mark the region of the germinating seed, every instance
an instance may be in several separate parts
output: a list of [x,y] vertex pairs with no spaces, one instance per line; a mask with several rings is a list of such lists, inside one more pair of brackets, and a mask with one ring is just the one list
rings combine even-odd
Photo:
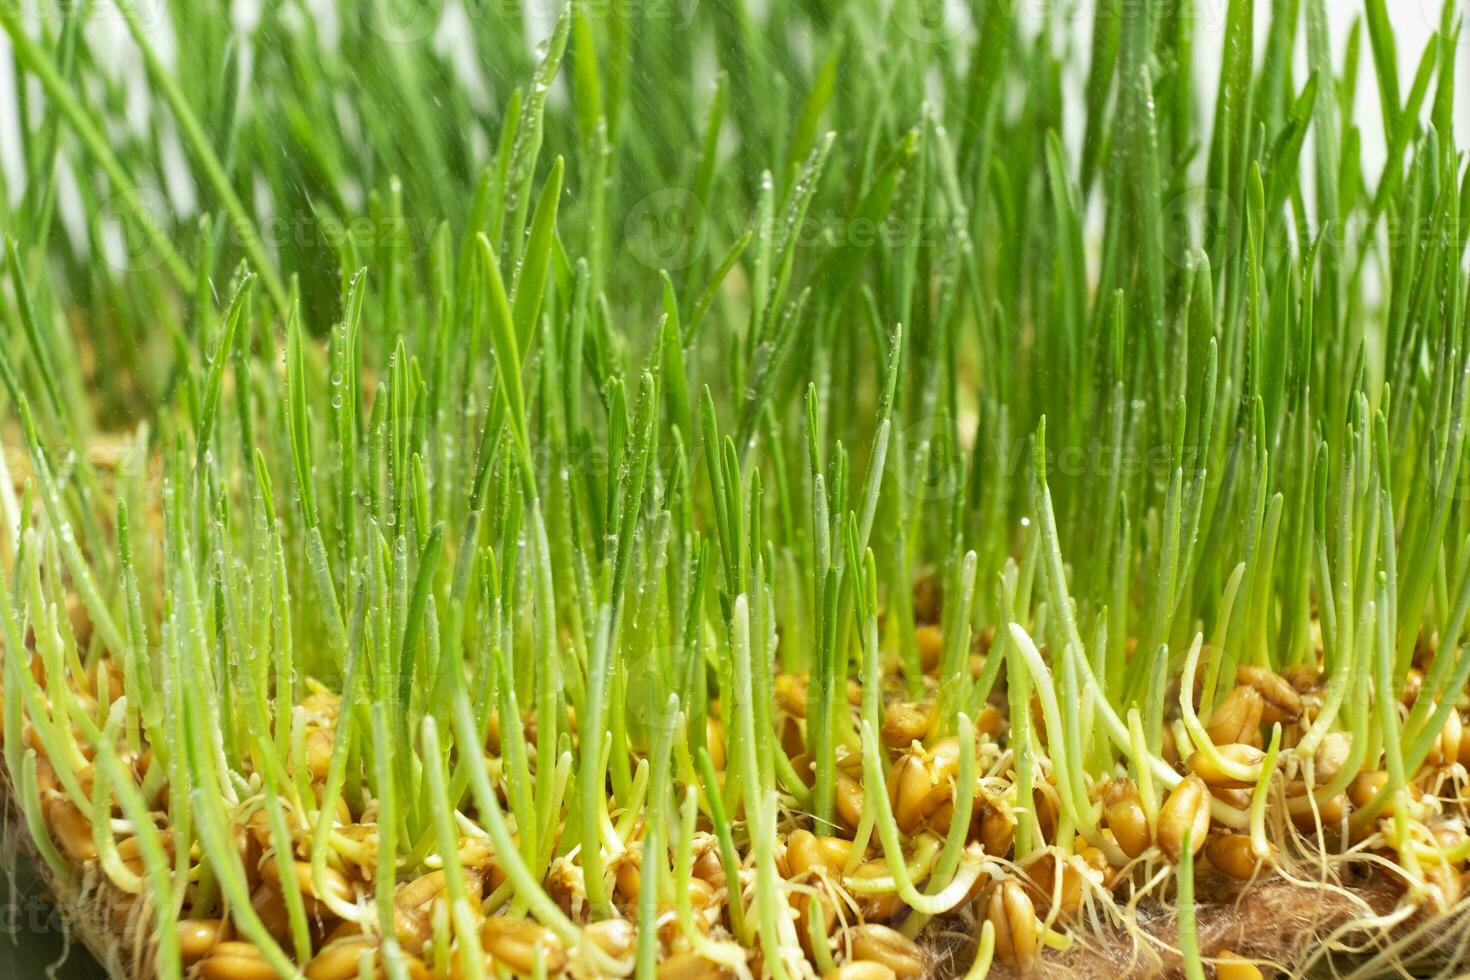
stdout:
[[1236,743],[1216,746],[1214,755],[1200,750],[1189,757],[1188,764],[1190,771],[1200,777],[1212,790],[1225,789],[1241,789],[1253,785],[1259,774],[1260,767],[1264,757],[1263,751],[1251,745]]
[[565,965],[566,954],[560,940],[553,932],[528,920],[492,917],[485,920],[480,937],[484,949],[496,962],[521,975],[530,974],[536,967],[538,959],[547,973],[556,973]]
[[1212,743],[1219,745],[1234,743],[1253,744],[1261,740],[1260,728],[1263,718],[1264,703],[1261,695],[1251,686],[1238,686],[1232,690],[1211,714],[1206,730]]
[[1192,774],[1184,779],[1168,796],[1160,811],[1157,830],[1157,843],[1172,861],[1178,861],[1183,851],[1184,840],[1189,836],[1192,852],[1197,852],[1205,845],[1211,820],[1209,790],[1204,780],[1198,775]]
[[859,960],[847,963],[830,971],[823,975],[823,980],[895,980],[899,975],[889,966],[884,963],[867,960]]
[[372,943],[366,937],[358,936],[340,939],[325,946],[306,966],[304,970],[307,980],[349,980],[358,976],[365,954],[367,963],[373,963],[376,954]]
[[1215,969],[1216,980],[1263,980],[1264,974],[1256,965],[1247,959],[1227,950],[1222,950],[1217,957]]
[[1248,835],[1223,834],[1211,837],[1205,846],[1204,853],[1212,866],[1229,876],[1241,880],[1249,880],[1256,876],[1262,866],[1263,858],[1255,853],[1254,843]]
[[1011,881],[1005,881],[991,891],[986,906],[986,917],[995,929],[996,956],[1004,963],[1031,964],[1039,957],[1041,948],[1040,927],[1033,903],[1021,886]]
[[200,975],[206,980],[275,980],[277,973],[265,960],[254,945],[244,942],[222,942],[215,945],[208,956],[200,965]]
[[848,928],[843,939],[850,948],[855,959],[874,962],[886,967],[898,978],[922,977],[926,970],[926,961],[922,951],[913,941],[894,929],[874,923]]
[[1268,725],[1295,720],[1300,717],[1303,707],[1302,697],[1286,678],[1265,669],[1250,665],[1241,665],[1237,670],[1237,678],[1244,685],[1257,692],[1263,701],[1262,721]]
[[226,922],[220,919],[181,919],[177,925],[179,947],[181,955],[186,962],[191,963],[204,957],[218,944],[226,940],[229,934],[229,928]]

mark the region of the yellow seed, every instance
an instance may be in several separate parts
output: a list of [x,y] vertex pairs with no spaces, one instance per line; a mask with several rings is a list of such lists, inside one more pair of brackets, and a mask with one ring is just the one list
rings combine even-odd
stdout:
[[858,781],[844,772],[837,771],[835,784],[836,808],[840,819],[850,829],[856,829],[860,822],[863,805],[863,787]]
[[724,867],[717,847],[711,846],[706,848],[695,858],[692,869],[693,876],[717,888],[725,886],[725,876]]
[[[1347,794],[1340,793],[1329,800],[1318,800],[1316,815],[1309,807],[1298,812],[1291,812],[1291,818],[1294,825],[1305,832],[1313,830],[1319,817],[1324,827],[1329,827],[1340,823],[1347,810]],[[1288,798],[1302,797],[1307,794],[1306,784],[1301,781],[1295,781],[1287,785],[1286,794]]]
[[987,796],[977,809],[972,825],[978,827],[978,837],[986,853],[993,856],[1004,856],[1010,851],[1014,836],[1015,822],[1005,802]]
[[[1389,781],[1389,774],[1385,771],[1364,771],[1355,778],[1348,788],[1348,796],[1355,807],[1364,807],[1378,794]],[[1381,816],[1393,816],[1393,805],[1391,801],[1381,811]]]
[[881,856],[862,862],[852,873],[852,878],[863,879],[882,879],[887,881],[886,890],[863,889],[863,894],[871,895],[892,894],[895,886],[892,881],[892,874],[885,858]]
[[326,780],[328,771],[332,763],[332,732],[319,728],[314,728],[306,735],[306,767],[311,770],[311,778],[319,783]]
[[1463,824],[1458,819],[1435,825],[1432,832],[1437,847],[1442,851],[1453,850],[1464,845],[1467,839],[1467,833]]
[[792,877],[799,877],[812,873],[820,873],[830,875],[839,873],[846,864],[852,848],[853,842],[841,838],[815,835],[805,830],[796,830],[787,839],[786,858]]
[[592,944],[614,959],[621,959],[629,955],[633,950],[636,939],[636,929],[632,922],[621,918],[612,918],[591,923],[584,927],[583,933]]
[[[116,848],[119,858],[133,870],[138,871],[142,866],[142,847],[139,837],[133,836],[118,840]],[[173,848],[172,833],[168,831],[160,831],[157,835],[162,848],[168,857],[173,858]]]
[[726,765],[726,754],[722,723],[720,719],[707,715],[706,722],[706,750],[710,758],[712,767],[718,772],[724,772]]
[[482,927],[481,938],[483,947],[496,961],[520,974],[530,974],[535,969],[537,948],[540,948],[542,962],[548,975],[558,973],[566,964],[566,953],[556,934],[528,919],[513,919],[501,916],[488,917]]
[[846,933],[854,959],[871,961],[884,965],[896,976],[901,978],[922,977],[926,971],[926,960],[922,951],[915,942],[894,929],[875,923],[869,923],[849,928]]
[[896,762],[890,776],[890,785],[894,787],[894,814],[900,829],[907,833],[911,832],[923,821],[922,804],[933,786],[920,749],[904,753]]
[[938,625],[927,624],[917,628],[915,632],[915,639],[922,666],[927,670],[932,669],[938,665],[942,652],[943,644],[942,631]]
[[[60,791],[60,784],[54,769],[43,756],[37,759],[37,788],[44,801],[51,798]],[[35,731],[27,722],[25,730],[25,742],[39,753],[45,750],[39,746],[39,736],[35,735]],[[3,649],[3,643],[0,643],[0,649]]]
[[372,944],[365,936],[355,936],[333,942],[324,947],[303,969],[307,980],[354,980],[359,974],[362,953],[373,948]]
[[786,840],[784,852],[778,855],[777,860],[778,871],[786,878],[797,878],[803,876],[814,867],[821,864],[820,855],[816,853],[815,836],[808,831],[798,829],[791,833]]
[[911,743],[922,739],[927,733],[931,703],[897,703],[889,705],[885,711],[885,717],[881,732],[884,743],[892,748],[900,749],[907,748]]
[[[1081,907],[1084,896],[1084,871],[1090,877],[1100,880],[1101,876],[1083,862],[1081,868],[1073,859],[1063,858],[1058,852],[1043,851],[1027,862],[1023,869],[1034,887],[1034,893],[1043,909],[1050,908],[1054,896],[1058,896],[1058,912],[1064,916],[1074,915]],[[1059,865],[1061,877],[1060,889],[1056,888]]]
[[272,847],[269,816],[264,808],[255,808],[250,814],[243,824],[235,828],[238,845],[244,854],[244,849],[253,845],[263,850],[268,850]]
[[[1315,666],[1308,664],[1300,664],[1284,668],[1281,675],[1291,686],[1299,694],[1313,691],[1321,682],[1321,671]],[[1241,673],[1238,668],[1237,674]]]
[[1192,852],[1197,853],[1204,846],[1210,823],[1209,794],[1206,784],[1197,774],[1191,774],[1175,787],[1166,800],[1159,815],[1157,835],[1159,845],[1172,861],[1178,861],[1182,854],[1184,837],[1187,830],[1191,831]]
[[797,913],[796,929],[803,948],[808,958],[812,958],[815,952],[812,942],[812,914],[820,916],[823,928],[823,935],[830,936],[836,923],[837,911],[833,901],[824,894],[813,895],[794,890],[788,893],[787,902]]
[[1256,876],[1263,863],[1263,858],[1256,853],[1252,839],[1248,835],[1224,834],[1211,838],[1206,845],[1205,853],[1211,865],[1226,875],[1239,880],[1249,880]]
[[805,737],[801,723],[791,717],[785,717],[779,721],[779,737],[782,748],[788,757],[796,757],[806,751]]
[[1406,674],[1403,688],[1401,692],[1401,701],[1406,706],[1413,706],[1422,688],[1424,677],[1423,671],[1416,667],[1410,667]]
[[932,624],[940,621],[942,612],[943,592],[940,580],[936,575],[929,573],[917,578],[913,587],[913,611],[915,622],[919,624]]
[[1237,668],[1237,679],[1242,683],[1256,690],[1263,700],[1262,722],[1268,725],[1293,721],[1300,717],[1304,705],[1297,689],[1286,678],[1260,667],[1245,665]]
[[279,940],[287,936],[290,928],[289,914],[282,894],[277,884],[262,882],[251,895],[252,906],[269,934]]
[[952,781],[958,767],[960,747],[957,737],[947,737],[936,743],[932,749],[917,748],[906,753],[895,764],[890,780],[896,822],[905,833],[911,833],[927,818],[952,798]]
[[326,689],[318,688],[302,700],[301,706],[313,720],[319,723],[335,721],[339,710],[341,701],[340,696]]
[[631,902],[636,902],[641,889],[640,851],[630,849],[624,853],[615,873],[616,887],[618,892],[622,897]]
[[658,980],[722,980],[729,976],[728,971],[705,959],[691,952],[680,952],[668,957],[659,965],[656,975]]
[[227,923],[219,919],[182,919],[177,924],[177,931],[181,956],[185,964],[191,964],[205,956],[220,942],[228,938],[231,931]]
[[1079,871],[1099,884],[1109,888],[1115,883],[1113,871],[1107,855],[1101,848],[1084,844],[1079,836],[1075,859],[1080,860]]
[[[967,841],[981,843],[985,853],[994,856],[1003,856],[1009,852],[1012,843],[1015,823],[1005,802],[988,794],[984,787],[977,785]],[[954,810],[953,801],[946,800],[927,819],[927,827],[944,836],[949,832]]]
[[1166,724],[1163,729],[1162,754],[1165,761],[1171,766],[1177,766],[1179,760],[1178,747],[1173,727]]
[[1103,792],[1104,816],[1107,828],[1111,830],[1118,845],[1129,858],[1136,858],[1148,848],[1151,842],[1147,821],[1136,786],[1130,779],[1116,779],[1107,784]]
[[1445,727],[1442,731],[1440,745],[1446,763],[1458,759],[1462,750],[1462,744],[1464,740],[1463,727],[1458,711],[1451,710],[1447,717]]
[[93,839],[91,821],[81,810],[64,798],[54,797],[47,808],[52,833],[65,854],[76,863],[84,863],[96,858],[97,852]]
[[200,963],[199,974],[202,980],[277,980],[277,973],[265,960],[254,945],[244,942],[224,942],[216,945],[208,957]]
[[[329,866],[324,869],[323,882],[324,889],[323,894],[318,894],[313,881],[311,863],[303,861],[292,862],[292,870],[303,896],[312,901],[314,914],[331,914],[326,906],[319,903],[323,896],[329,896],[339,903],[351,904],[353,900],[353,888],[344,874]],[[262,868],[262,877],[266,882],[279,886],[281,871],[280,861],[268,861]]]
[[1240,743],[1255,744],[1261,739],[1260,726],[1262,722],[1263,699],[1257,690],[1247,684],[1235,688],[1223,699],[1211,714],[1207,728],[1207,732],[1211,741],[1216,744]]
[[714,902],[714,889],[710,884],[700,879],[695,878],[690,880],[687,890],[687,894],[694,911],[699,912],[709,907]]
[[[1211,788],[1246,788],[1254,785],[1254,780],[1237,779],[1233,774],[1225,771],[1214,757],[1200,750],[1189,757],[1188,764],[1190,771],[1197,775]],[[1254,746],[1242,743],[1220,745],[1216,750],[1225,760],[1236,765],[1258,769],[1264,757],[1264,752]]]
[[1038,960],[1040,953],[1040,938],[1034,905],[1022,887],[1014,881],[1005,881],[992,891],[988,900],[986,914],[995,931],[995,954],[1002,963],[1029,964]]
[[[947,834],[952,824],[954,813],[954,806],[952,801],[945,801],[928,817],[926,824],[928,828],[942,835]],[[972,812],[972,822],[974,816]]]
[[811,753],[804,751],[791,756],[791,763],[794,773],[809,788],[814,785],[815,773],[815,767],[814,758]]
[[775,678],[774,693],[777,705],[782,712],[794,718],[806,718],[810,687],[809,675],[802,673],[800,674],[780,674]]
[[1448,714],[1444,725],[1434,742],[1426,759],[1426,764],[1434,768],[1439,768],[1458,760],[1461,751],[1462,729],[1458,712],[1452,710]]
[[[895,891],[868,893],[862,907],[862,915],[865,920],[881,921],[893,918],[905,906]],[[876,858],[860,864],[853,874],[854,879],[891,879],[891,870],[884,859]]]
[[1212,796],[1217,800],[1239,811],[1245,812],[1250,808],[1253,792],[1251,788],[1240,787],[1212,786],[1210,790]]
[[892,968],[884,964],[871,961],[851,961],[824,974],[823,980],[896,980],[897,975]]
[[498,757],[502,753],[501,732],[501,725],[498,711],[492,711],[488,720],[486,744],[486,750],[491,754]]
[[[1389,783],[1389,774],[1383,770],[1362,772],[1356,777],[1347,790],[1347,795],[1355,807],[1366,807],[1374,798]],[[1406,788],[1410,804],[1409,810],[1412,817],[1421,809],[1418,802],[1422,796],[1422,791],[1417,784],[1407,783]],[[1394,817],[1396,808],[1395,797],[1390,796],[1389,801],[1378,814],[1380,818]]]
[[420,908],[442,892],[446,886],[446,873],[442,868],[423,875],[408,884],[401,887],[394,898],[395,905],[406,911],[412,911]]
[[432,938],[433,928],[430,915],[424,911],[408,910],[395,906],[393,912],[395,937],[402,948],[411,951],[422,951]]
[[1032,798],[1038,826],[1044,841],[1048,843],[1055,843],[1060,814],[1056,788],[1050,783],[1042,780],[1033,788]]
[[1313,777],[1317,784],[1325,783],[1336,777],[1341,771],[1346,762],[1351,750],[1352,736],[1351,732],[1334,732],[1326,736],[1319,745],[1313,760]]
[[460,837],[459,848],[455,853],[459,859],[460,867],[470,870],[490,873],[493,887],[498,887],[497,876],[504,881],[504,874],[495,858],[495,846],[484,837]]
[[1218,955],[1216,967],[1216,980],[1263,980],[1263,975],[1260,969],[1250,961],[1228,950],[1224,950]]

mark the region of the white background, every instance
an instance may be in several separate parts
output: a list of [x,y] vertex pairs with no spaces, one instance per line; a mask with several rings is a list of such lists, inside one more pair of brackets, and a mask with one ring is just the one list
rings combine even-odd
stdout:
[[[1407,93],[1426,42],[1439,24],[1442,0],[1386,0],[1397,38],[1401,89]],[[1193,0],[1198,17],[1197,42],[1200,110],[1207,118],[1212,110],[1228,0]],[[22,187],[18,113],[8,37],[0,30],[0,167],[4,168],[13,202]],[[110,0],[97,0],[88,36],[98,57],[125,78],[141,78],[141,63]],[[1356,112],[1363,136],[1363,161],[1370,183],[1376,181],[1384,154],[1375,74],[1365,28],[1362,44]],[[1093,0],[1020,0],[1023,16],[1033,17],[1060,1],[1076,12],[1066,20],[1075,36],[1074,48],[1086,58]],[[1461,34],[1457,91],[1457,141],[1462,148],[1470,147],[1470,29],[1469,25]],[[450,1],[435,36],[465,71],[467,84],[477,87],[464,33],[453,26],[466,15]],[[1361,0],[1325,0],[1334,35],[1334,64],[1340,63],[1351,24],[1362,14]],[[166,131],[163,144],[174,149],[168,172],[154,177],[187,212],[193,194],[174,137]],[[158,31],[153,43],[166,60],[174,46],[161,11],[164,0],[129,0]],[[71,176],[63,171],[60,208],[63,224],[76,231],[82,218],[66,190]],[[149,124],[142,84],[133,88],[131,122],[139,127]],[[527,5],[536,9],[531,18],[537,31],[549,30],[552,11],[540,9],[546,2],[558,6],[561,0],[540,0]],[[55,15],[56,0],[0,0],[4,3],[18,3],[32,17],[43,8]],[[1259,24],[1257,40],[1263,38],[1273,0],[1255,0]],[[1069,141],[1076,142],[1082,122],[1080,108],[1068,107]],[[237,20],[253,21],[252,8],[258,0],[236,2]],[[1301,28],[1299,34],[1297,85],[1306,78]],[[1071,81],[1071,98],[1075,100],[1085,65],[1079,63]],[[754,9],[791,0],[747,0]],[[1470,0],[1452,0],[1460,5],[1463,17],[1470,22]],[[307,0],[311,8],[330,7],[330,0]],[[965,0],[947,0],[959,11]],[[690,3],[723,2],[719,0],[681,0]],[[321,11],[330,19],[330,8]]]

